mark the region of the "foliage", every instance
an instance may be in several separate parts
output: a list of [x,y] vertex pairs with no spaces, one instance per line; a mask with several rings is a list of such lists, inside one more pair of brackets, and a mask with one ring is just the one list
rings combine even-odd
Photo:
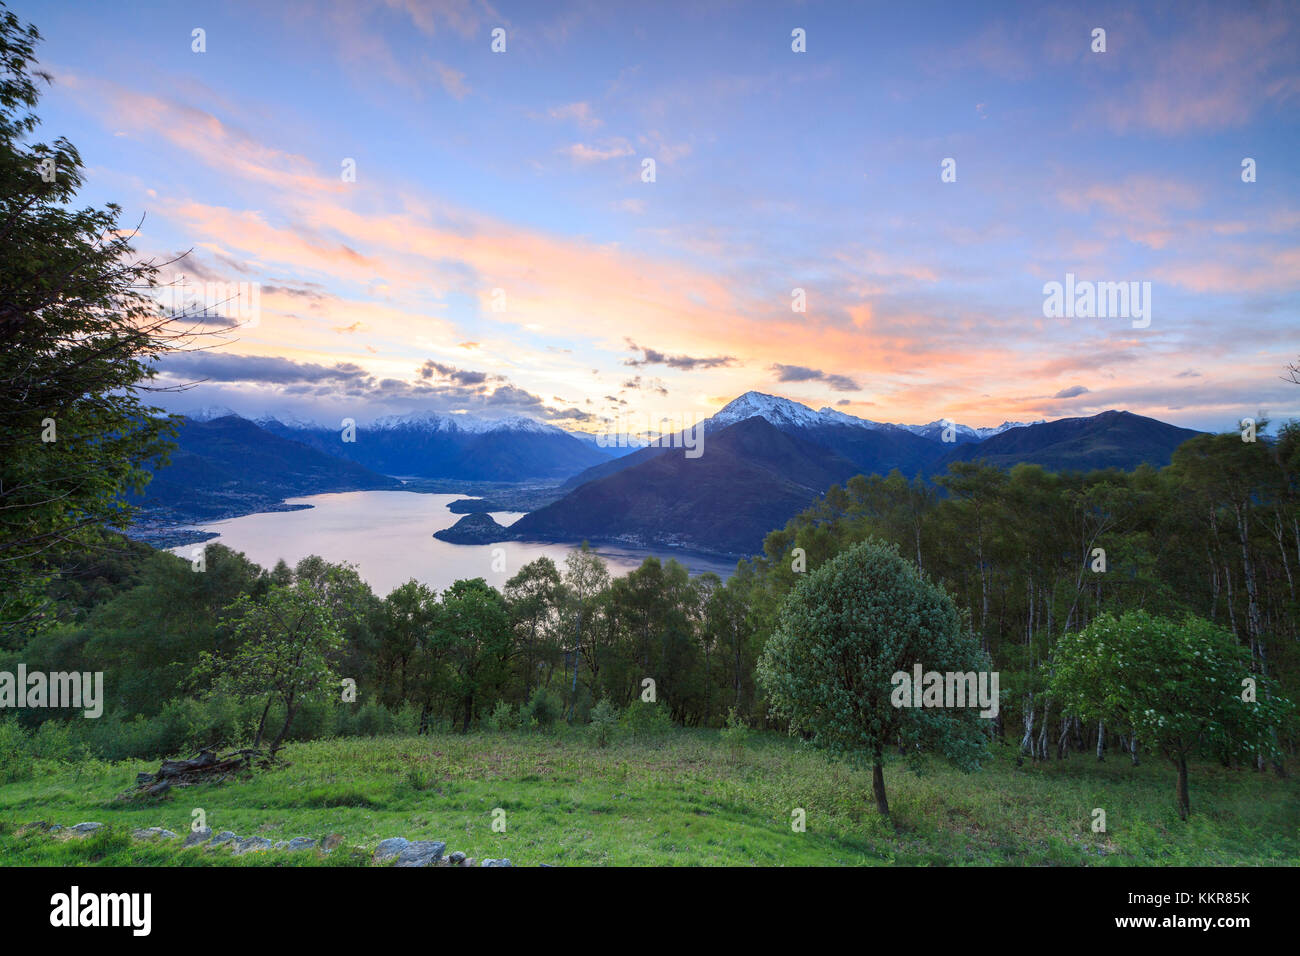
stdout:
[[[964,769],[977,768],[985,742],[977,713],[973,708],[895,706],[893,675],[900,672],[910,675],[917,663],[927,671],[967,673],[989,671],[989,662],[969,635],[963,632],[957,608],[943,590],[925,579],[892,547],[870,539],[845,551],[807,576],[782,604],[778,625],[759,664],[759,680],[767,692],[775,712],[788,720],[791,732],[805,734],[813,745],[854,764],[874,764],[878,777],[886,748],[898,742],[911,751],[922,747],[937,751]],[[882,784],[876,791],[878,807],[887,814]]]

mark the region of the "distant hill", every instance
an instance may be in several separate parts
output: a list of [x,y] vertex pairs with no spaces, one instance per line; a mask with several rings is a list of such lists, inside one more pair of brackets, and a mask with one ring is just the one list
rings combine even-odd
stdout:
[[241,417],[229,415],[204,421],[186,419],[179,430],[170,465],[156,471],[142,495],[131,500],[143,508],[142,525],[210,521],[277,507],[286,498],[331,492],[401,488],[401,482],[293,440],[278,436]]
[[[982,460],[1004,469],[1025,461],[1053,470],[1133,469],[1142,464],[1167,465],[1175,448],[1198,433],[1124,411],[1108,411],[1092,417],[982,429],[936,423],[925,426],[880,425],[827,409],[818,412],[774,396],[748,393],[700,425],[705,433],[702,457],[687,460],[681,448],[647,448],[585,470],[564,484],[565,497],[520,519],[509,528],[508,536],[562,541],[603,540],[642,546],[674,546],[734,555],[757,552],[766,533],[780,527],[826,489],[856,474],[885,474],[896,468],[906,476],[941,474],[953,460]],[[758,412],[737,422],[734,417],[745,412]],[[953,441],[942,441],[946,429]]]
[[736,555],[751,553],[770,529],[780,526],[832,484],[844,481],[860,470],[853,462],[823,447],[785,433],[761,417],[754,417],[727,427],[709,437],[703,456],[688,459],[683,449],[661,449],[632,466],[588,482],[559,501],[517,520],[508,530],[509,538],[527,540],[571,540],[614,541],[633,546],[662,545]]
[[497,421],[479,421],[457,416],[421,414],[382,419],[356,427],[355,442],[342,442],[340,429],[300,422],[286,423],[270,417],[258,423],[273,433],[311,446],[328,454],[351,460],[373,471],[389,475],[427,478],[506,482],[566,478],[583,469],[609,460],[612,454],[561,429],[521,417]]
[[940,462],[944,469],[951,460],[983,460],[994,466],[1008,468],[1019,463],[1037,464],[1051,471],[1110,469],[1132,470],[1142,464],[1160,467],[1169,464],[1173,451],[1184,442],[1201,433],[1124,411],[1111,410],[1091,417],[1066,419],[1010,429],[980,443],[961,445],[951,449]]

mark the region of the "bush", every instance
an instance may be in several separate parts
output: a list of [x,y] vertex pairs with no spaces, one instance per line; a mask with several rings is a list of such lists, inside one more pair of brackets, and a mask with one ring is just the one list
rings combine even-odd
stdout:
[[348,737],[375,737],[394,733],[397,726],[397,719],[389,710],[376,701],[372,700],[357,707],[342,706],[337,710],[335,727],[338,735]]
[[750,730],[747,724],[734,707],[730,707],[728,713],[725,727],[721,732],[721,738],[733,757],[737,757],[742,753],[750,738]]
[[511,731],[517,729],[520,722],[519,715],[514,706],[505,700],[500,700],[486,719],[487,728],[494,731]]
[[10,783],[25,780],[33,777],[33,758],[26,733],[19,725],[15,717],[0,718],[0,783]]
[[558,697],[545,688],[539,687],[524,711],[531,725],[543,730],[549,730],[561,716],[562,708],[562,702]]
[[38,758],[63,763],[73,763],[78,762],[85,757],[85,745],[75,738],[70,722],[60,720],[48,720],[42,723],[29,742],[32,755]]
[[671,732],[675,726],[665,704],[659,703],[650,703],[636,699],[624,710],[619,723],[634,737],[650,737],[661,736]]
[[592,710],[589,731],[594,741],[602,748],[607,747],[617,730],[618,726],[618,711],[607,698],[603,698]]

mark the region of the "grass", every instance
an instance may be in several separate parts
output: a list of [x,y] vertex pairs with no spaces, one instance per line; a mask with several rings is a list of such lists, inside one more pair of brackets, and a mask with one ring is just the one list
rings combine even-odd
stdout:
[[[737,754],[713,731],[680,730],[654,740],[618,740],[603,750],[575,731],[552,734],[504,733],[341,739],[290,745],[283,765],[241,780],[176,789],[162,798],[125,797],[144,762],[39,765],[37,777],[0,786],[0,865],[357,865],[383,838],[438,839],[476,858],[507,857],[517,864],[598,865],[1294,865],[1300,862],[1300,782],[1198,763],[1191,773],[1192,818],[1184,824],[1175,813],[1173,769],[1153,759],[1136,768],[1124,757],[1098,763],[1087,755],[1018,768],[1013,750],[996,750],[984,769],[969,776],[932,761],[919,776],[897,761],[885,768],[894,825],[875,813],[868,773],[831,763],[794,740],[756,733]],[[345,845],[330,856],[270,851],[240,856],[131,840],[131,830],[158,825],[183,834],[200,807],[210,828],[279,840],[342,834]],[[103,822],[106,831],[77,841],[19,829],[36,819],[54,823]],[[1093,808],[1106,810],[1107,832],[1092,833]],[[806,833],[790,827],[794,808],[806,810]],[[505,810],[506,832],[492,830],[496,808]]]

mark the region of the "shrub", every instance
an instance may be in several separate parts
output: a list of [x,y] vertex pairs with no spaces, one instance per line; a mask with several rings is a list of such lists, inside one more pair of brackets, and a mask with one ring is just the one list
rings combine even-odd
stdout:
[[751,732],[745,720],[734,707],[730,707],[728,713],[725,726],[721,733],[721,738],[733,757],[738,757],[747,745]]
[[526,715],[532,723],[529,724],[543,730],[549,730],[560,717],[563,705],[558,697],[545,688],[539,687],[534,694],[526,708]]
[[11,783],[29,779],[33,774],[33,759],[26,733],[12,716],[0,719],[0,782]]
[[500,700],[486,719],[486,723],[489,729],[495,731],[511,731],[517,729],[520,721],[518,713],[513,705],[507,701]]
[[618,726],[618,711],[607,698],[603,698],[591,711],[591,717],[589,731],[594,741],[602,748],[607,747],[617,730]]
[[634,737],[655,737],[669,733],[675,728],[665,703],[650,703],[636,699],[624,710],[619,723]]

